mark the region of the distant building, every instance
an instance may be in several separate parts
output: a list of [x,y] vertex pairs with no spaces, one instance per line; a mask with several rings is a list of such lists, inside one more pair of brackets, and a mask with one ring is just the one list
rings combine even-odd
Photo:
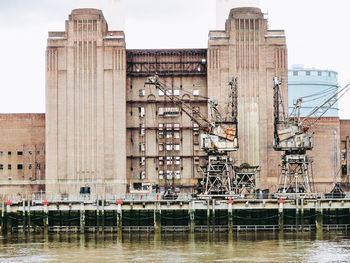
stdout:
[[[322,70],[313,68],[309,69],[305,68],[301,65],[294,65],[292,69],[288,70],[288,102],[289,112],[293,111],[294,105],[298,98],[302,98],[303,101],[300,113],[302,117],[305,116],[313,109],[317,106],[322,104],[326,100],[336,93],[337,93],[338,89],[338,76],[337,72],[332,71],[328,70]],[[327,111],[323,117],[338,117],[338,102],[332,108]]]

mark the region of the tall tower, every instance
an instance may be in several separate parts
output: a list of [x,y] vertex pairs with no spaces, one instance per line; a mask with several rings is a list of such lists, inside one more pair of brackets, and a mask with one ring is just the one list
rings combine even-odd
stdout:
[[216,0],[216,29],[224,29],[225,23],[227,16],[232,8],[243,7],[259,7],[259,0]]
[[287,51],[284,30],[268,30],[267,21],[259,8],[246,7],[232,9],[226,22],[225,31],[211,31],[209,35],[208,52],[208,97],[213,98],[221,105],[225,105],[225,101],[230,91],[228,84],[232,77],[238,77],[238,136],[239,148],[236,158],[236,165],[247,163],[253,166],[260,166],[260,175],[257,179],[258,187],[264,188],[271,184],[275,184],[276,178],[279,174],[278,165],[280,161],[279,154],[273,152],[273,77],[278,76],[283,82],[284,94],[287,94]]
[[124,33],[120,31],[108,31],[107,24],[101,11],[97,9],[76,9],[69,15],[64,32],[49,32],[47,47],[46,82],[46,177],[47,191],[65,194],[79,194],[81,187],[90,187],[91,193],[99,195],[125,193],[126,169],[126,128],[125,113],[126,103],[125,94],[126,72],[126,57]]

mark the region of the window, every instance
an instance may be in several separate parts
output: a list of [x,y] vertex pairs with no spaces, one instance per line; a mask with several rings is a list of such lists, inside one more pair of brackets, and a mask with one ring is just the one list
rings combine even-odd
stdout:
[[24,155],[23,154],[23,151],[17,151],[17,155],[20,156]]
[[0,170],[3,170],[3,164],[0,164]]
[[141,171],[140,174],[140,179],[142,180],[146,178],[146,175],[145,171]]
[[145,157],[141,157],[140,160],[140,164],[141,166],[145,165]]
[[195,96],[199,96],[199,90],[195,89],[194,91],[193,89],[193,95]]
[[142,107],[137,108],[139,109],[139,115],[142,119],[144,117],[145,113],[145,109],[146,108]]
[[29,170],[32,170],[32,164],[29,164],[28,167]]
[[11,170],[12,168],[11,164],[8,164],[8,170]]
[[163,144],[159,144],[158,148],[159,152],[164,151],[164,145]]
[[2,150],[1,152],[0,150],[0,156],[4,155],[3,154]]
[[8,155],[11,155],[13,153],[10,151],[8,151]]
[[172,149],[172,144],[166,144],[166,149],[167,151],[171,151]]
[[322,76],[322,72],[320,71],[318,71],[318,76]]
[[166,157],[166,164],[168,165],[172,165],[173,164],[172,159],[172,157]]
[[174,130],[177,131],[180,129],[180,124],[178,123],[174,123]]
[[199,164],[199,157],[195,157],[194,159],[194,163],[197,164]]
[[40,170],[40,164],[38,162],[36,165],[36,169],[39,170]]
[[164,170],[163,172],[162,170],[158,172],[159,180],[163,180],[164,178]]
[[173,93],[174,96],[179,96],[180,94],[180,90],[174,90]]
[[144,143],[140,143],[140,151],[143,152],[145,151],[145,144]]
[[140,136],[144,136],[145,134],[145,125],[144,124],[140,124]]
[[172,124],[171,123],[167,123],[166,125],[165,123],[166,130],[172,130]]
[[168,180],[172,179],[172,177],[173,171],[167,170],[166,172],[166,176]]
[[293,71],[293,76],[298,76],[298,71]]
[[175,180],[176,179],[180,179],[181,178],[181,174],[179,170],[178,170],[174,171]]
[[144,89],[140,89],[139,91],[139,95],[140,97],[144,97],[145,95],[145,90]]
[[341,155],[341,160],[344,160],[342,161],[346,160],[346,152],[342,152]]
[[163,157],[159,157],[159,165],[162,166],[164,165],[164,160],[163,162],[164,158]]
[[167,132],[166,134],[166,138],[172,138],[172,132]]
[[178,156],[174,157],[175,159],[175,165],[180,165],[181,161],[180,157]]
[[180,133],[178,132],[174,132],[174,138],[178,139],[179,137],[180,139]]
[[174,144],[174,148],[173,146],[174,150],[179,151],[180,149],[180,145],[178,144]]
[[179,108],[177,107],[170,107],[166,108],[159,108],[158,110],[158,114],[159,116],[168,117],[175,117],[179,116]]
[[23,164],[17,164],[17,170],[23,170]]
[[40,151],[36,151],[36,154],[39,155],[40,155]]
[[310,71],[306,71],[306,76],[310,76]]
[[28,155],[32,155],[32,151],[28,151]]

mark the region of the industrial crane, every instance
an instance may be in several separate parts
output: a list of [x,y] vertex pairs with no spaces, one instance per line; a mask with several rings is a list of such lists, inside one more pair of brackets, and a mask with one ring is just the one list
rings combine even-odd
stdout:
[[311,129],[324,114],[350,89],[350,84],[340,89],[323,103],[317,106],[304,118],[300,118],[300,110],[302,102],[302,98],[298,99],[290,115],[285,114],[279,79],[275,76],[274,81],[274,141],[273,146],[276,151],[283,151],[281,172],[278,184],[278,191],[277,196],[282,197],[292,193],[292,195],[298,194],[302,194],[308,197],[314,196],[311,184],[312,176],[312,171],[311,167],[312,161],[306,154],[307,151],[312,150],[314,145],[313,138],[313,133]]
[[202,178],[197,189],[198,193],[204,195],[229,195],[233,193],[235,180],[233,180],[234,173],[233,168],[233,160],[229,153],[238,150],[237,123],[237,79],[233,79],[229,84],[231,88],[228,104],[226,106],[228,114],[223,115],[218,111],[216,103],[212,100],[208,99],[212,121],[199,111],[194,108],[186,101],[172,95],[169,89],[166,88],[166,84],[160,81],[157,75],[149,77],[145,85],[153,85],[163,93],[172,103],[180,108],[198,127],[202,131],[200,139],[200,145],[202,150],[206,151],[208,162],[202,169]]

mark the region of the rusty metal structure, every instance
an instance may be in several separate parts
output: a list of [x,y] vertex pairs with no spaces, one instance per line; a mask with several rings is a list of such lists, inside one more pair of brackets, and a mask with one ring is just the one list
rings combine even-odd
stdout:
[[126,50],[127,62],[127,75],[132,76],[142,76],[147,77],[156,74],[161,77],[168,76],[194,76],[192,75],[201,76],[207,74],[206,59],[207,53],[207,49],[196,49],[156,50]]
[[[200,141],[201,147],[207,154],[207,164],[201,168],[203,177],[200,181],[197,190],[199,194],[208,195],[233,195],[233,183],[234,179],[233,160],[229,153],[238,149],[237,126],[237,80],[234,79],[230,82],[231,92],[228,104],[230,110],[229,114],[223,115],[217,110],[215,102],[208,98],[208,102],[213,121],[211,121],[203,114],[197,111],[185,101],[172,95],[167,88],[166,83],[159,80],[159,75],[155,75],[149,78],[145,85],[153,85],[162,92],[165,96],[194,122],[202,132]],[[165,185],[165,196],[173,196],[174,192],[167,179]]]
[[279,79],[275,76],[274,81],[274,149],[277,151],[283,151],[281,170],[278,186],[278,193],[283,195],[294,194],[304,194],[310,197],[315,190],[313,188],[312,159],[307,156],[306,152],[313,149],[313,133],[311,129],[317,122],[350,88],[350,83],[329,98],[325,102],[320,105],[315,107],[306,117],[300,119],[300,110],[302,99],[298,99],[293,110],[289,116],[285,114]]

